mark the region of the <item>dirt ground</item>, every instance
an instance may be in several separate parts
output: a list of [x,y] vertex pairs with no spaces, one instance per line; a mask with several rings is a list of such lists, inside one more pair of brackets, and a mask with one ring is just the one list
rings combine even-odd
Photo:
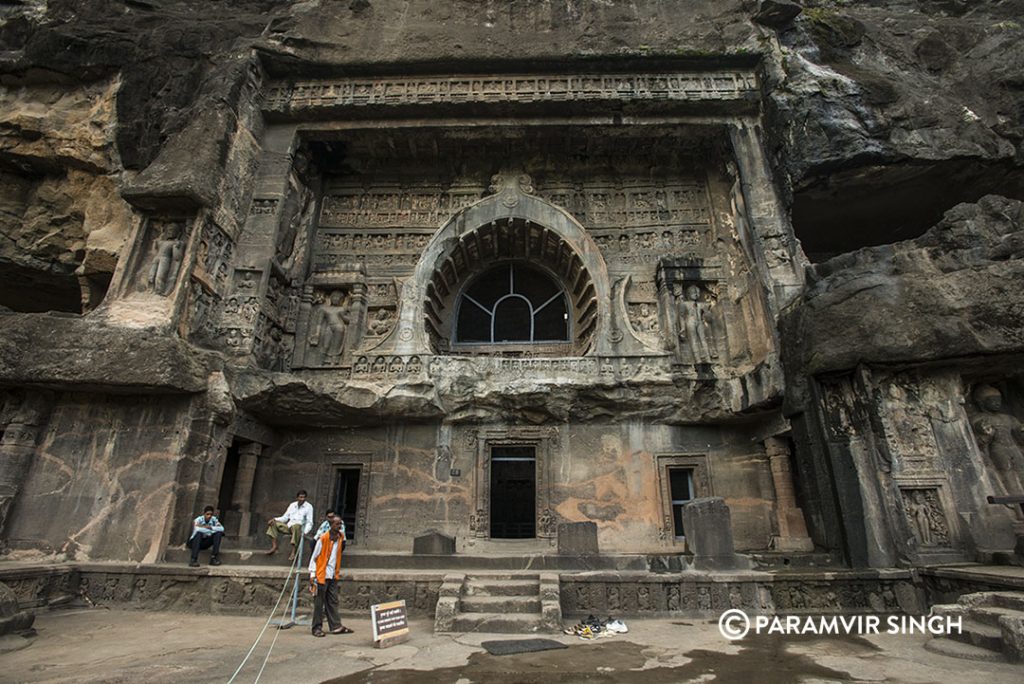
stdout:
[[[349,619],[354,635],[313,638],[306,626],[283,630],[269,629],[234,682],[255,682],[260,671],[259,683],[307,682],[405,684],[426,682],[469,684],[528,684],[544,682],[654,684],[684,682],[757,682],[761,684],[852,682],[1019,684],[1024,678],[1024,666],[972,662],[925,652],[922,636],[820,637],[751,637],[732,643],[723,640],[715,623],[697,620],[630,620],[630,633],[588,642],[566,636],[554,637],[570,646],[566,649],[506,656],[491,656],[480,648],[481,641],[519,637],[481,634],[434,635],[429,621],[412,621],[410,641],[387,649],[372,648],[369,619]],[[0,682],[82,682],[166,684],[186,682],[228,682],[265,623],[259,618],[94,609],[51,610],[36,617],[37,636],[21,649],[6,636],[6,653],[0,656]]]

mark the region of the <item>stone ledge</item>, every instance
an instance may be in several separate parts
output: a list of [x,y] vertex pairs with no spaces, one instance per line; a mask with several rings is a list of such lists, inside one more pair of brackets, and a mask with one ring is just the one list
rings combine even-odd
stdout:
[[109,326],[90,316],[43,314],[1,314],[0,320],[0,384],[52,388],[73,388],[85,391],[99,390],[123,393],[198,393],[206,390],[208,370],[202,362],[199,351],[172,334],[154,329],[128,329]]

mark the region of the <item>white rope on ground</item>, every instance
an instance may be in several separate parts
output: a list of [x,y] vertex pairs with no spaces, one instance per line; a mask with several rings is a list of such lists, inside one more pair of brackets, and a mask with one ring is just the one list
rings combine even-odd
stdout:
[[[261,677],[268,662],[278,637],[283,630],[279,627],[275,634],[258,673],[254,681],[254,684],[258,684]],[[289,605],[285,604],[281,617],[283,623],[285,616],[289,608]],[[296,575],[296,582],[298,582],[298,575]]]
[[277,609],[300,563],[301,555],[297,555],[295,561],[290,567],[290,571],[277,600],[267,620],[253,644],[244,658],[227,683],[232,684],[251,656],[273,619]]

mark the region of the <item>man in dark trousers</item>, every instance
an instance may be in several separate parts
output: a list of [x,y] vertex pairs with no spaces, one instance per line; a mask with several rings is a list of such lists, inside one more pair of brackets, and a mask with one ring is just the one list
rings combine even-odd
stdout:
[[350,634],[352,630],[342,625],[338,612],[338,585],[340,574],[342,551],[344,536],[341,532],[341,519],[335,516],[330,519],[330,530],[318,537],[309,563],[310,583],[310,591],[315,597],[312,625],[312,633],[316,638],[325,636],[322,625],[325,612],[331,634]]
[[202,514],[196,518],[193,523],[192,533],[188,543],[191,553],[190,567],[199,567],[198,556],[200,551],[212,547],[210,565],[216,566],[221,564],[219,557],[219,551],[224,529],[214,514],[214,507],[206,506]]

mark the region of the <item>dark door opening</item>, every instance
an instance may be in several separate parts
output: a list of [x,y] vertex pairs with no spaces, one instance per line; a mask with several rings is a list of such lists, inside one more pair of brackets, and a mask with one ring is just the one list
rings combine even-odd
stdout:
[[674,526],[674,537],[679,538],[685,537],[682,512],[684,507],[693,497],[693,468],[668,468],[671,502]]
[[536,534],[536,468],[534,447],[492,447],[490,470],[490,534],[491,538],[513,539],[534,538]]
[[358,504],[359,483],[361,474],[361,467],[337,468],[333,509],[337,514],[341,515],[344,521],[347,541],[354,542],[358,531],[356,527]]
[[223,523],[226,513],[233,510],[233,496],[238,473],[239,461],[239,448],[241,444],[238,440],[234,440],[230,446],[227,452],[218,495],[218,501],[214,504],[199,501],[199,513],[207,505],[215,505],[217,509],[216,513]]

